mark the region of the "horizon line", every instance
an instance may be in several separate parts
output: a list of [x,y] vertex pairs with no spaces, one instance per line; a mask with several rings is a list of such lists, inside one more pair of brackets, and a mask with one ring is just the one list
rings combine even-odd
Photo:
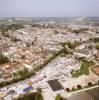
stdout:
[[17,17],[0,17],[0,19],[9,18],[78,18],[76,17],[80,18],[84,18],[93,17],[99,17],[99,16],[51,16],[47,17],[49,16],[36,17],[31,17],[33,16],[29,17],[31,16],[27,17],[19,17],[15,16]]

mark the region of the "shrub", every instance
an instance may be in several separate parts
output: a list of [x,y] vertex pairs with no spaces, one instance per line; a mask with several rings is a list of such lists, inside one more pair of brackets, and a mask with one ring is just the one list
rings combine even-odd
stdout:
[[67,100],[65,99],[60,95],[58,94],[55,99],[56,100]]

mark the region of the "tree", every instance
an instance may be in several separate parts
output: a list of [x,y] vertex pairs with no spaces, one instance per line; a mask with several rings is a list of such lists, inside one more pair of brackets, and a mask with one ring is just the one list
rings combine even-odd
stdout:
[[58,94],[55,99],[56,100],[67,100],[65,99],[60,95]]
[[88,86],[92,86],[92,83],[90,82],[88,82]]
[[96,44],[96,49],[99,49],[99,43]]
[[77,88],[80,89],[82,88],[81,85],[77,85]]
[[94,39],[95,44],[96,43],[99,42],[99,38],[97,37],[95,38]]
[[65,89],[67,90],[65,91],[70,92],[70,89],[68,88]]
[[9,59],[1,53],[0,56],[0,64],[4,64],[9,62]]

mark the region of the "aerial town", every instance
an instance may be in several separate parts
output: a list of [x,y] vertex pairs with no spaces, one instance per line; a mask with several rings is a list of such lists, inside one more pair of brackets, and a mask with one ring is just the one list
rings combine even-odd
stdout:
[[[58,20],[59,21],[53,19],[39,20],[32,21],[32,19],[23,19],[17,18],[15,19],[0,19],[0,100],[99,100],[99,20],[97,21],[94,20],[92,23],[89,19],[86,23],[84,18],[76,18],[74,22],[70,20],[70,22],[68,22],[62,21],[66,19]],[[33,99],[28,99],[30,98],[35,98]]]

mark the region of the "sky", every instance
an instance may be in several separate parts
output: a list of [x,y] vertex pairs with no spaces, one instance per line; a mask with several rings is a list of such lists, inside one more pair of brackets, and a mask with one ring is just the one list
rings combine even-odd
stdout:
[[0,15],[1,19],[3,17],[86,17],[95,16],[99,16],[99,0],[0,0]]

